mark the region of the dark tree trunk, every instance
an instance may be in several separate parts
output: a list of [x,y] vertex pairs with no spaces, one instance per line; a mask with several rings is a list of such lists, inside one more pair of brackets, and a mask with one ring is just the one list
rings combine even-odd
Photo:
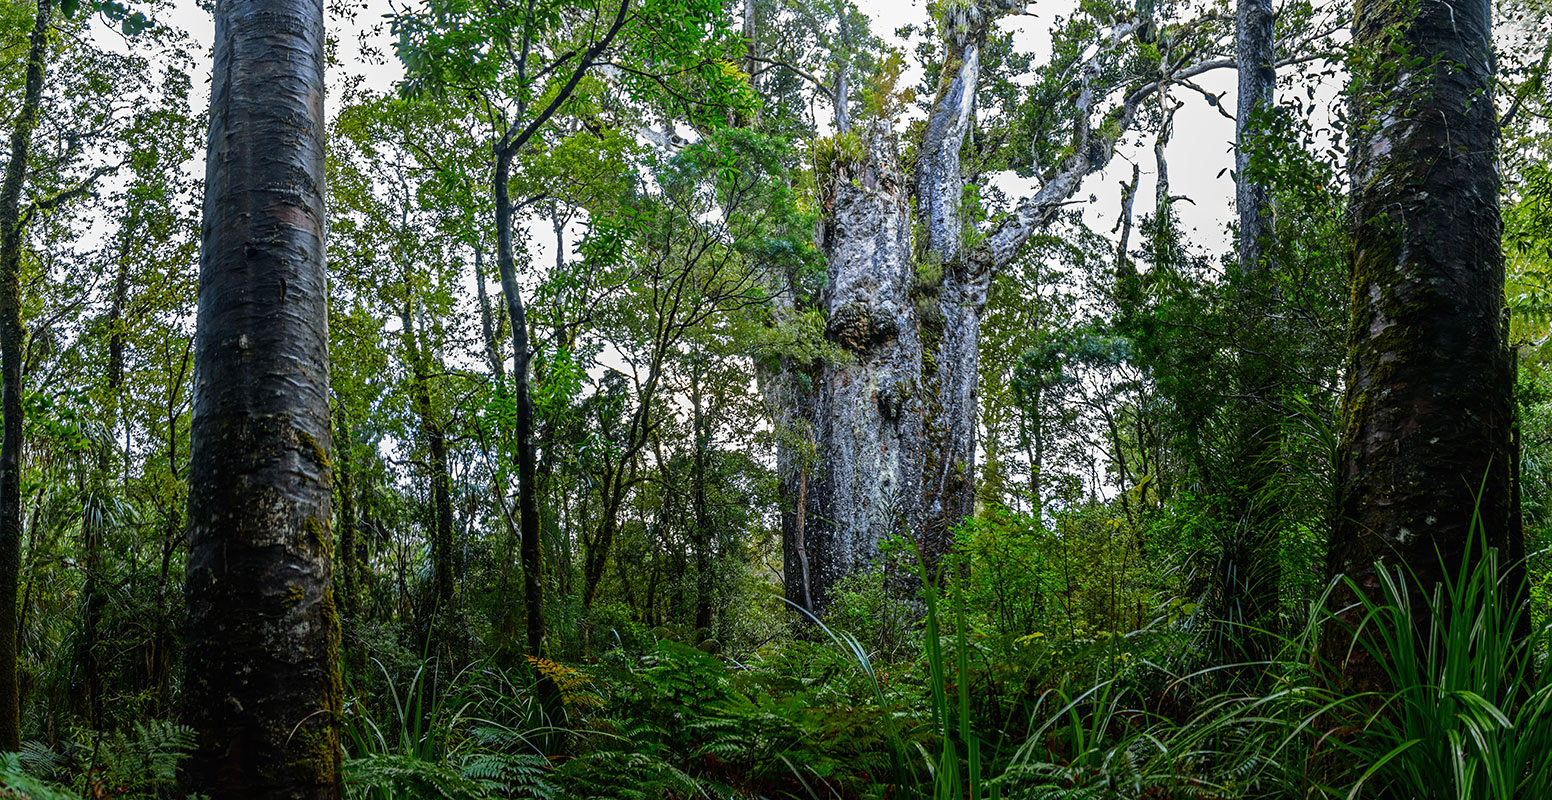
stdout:
[[341,510],[336,564],[338,605],[341,616],[354,620],[360,610],[359,601],[357,541],[358,517],[356,503],[355,469],[352,433],[347,415],[341,408],[335,415],[337,423],[332,441],[336,444],[334,458],[336,483]]
[[[1420,4],[1401,0],[1365,0],[1357,5],[1352,49],[1354,138],[1351,149],[1352,321],[1338,474],[1339,502],[1328,569],[1351,577],[1364,593],[1377,597],[1376,563],[1405,566],[1426,590],[1453,573],[1471,547],[1474,558],[1483,552],[1471,529],[1477,513],[1487,545],[1499,548],[1508,564],[1518,564],[1524,541],[1513,485],[1513,364],[1507,342],[1493,82],[1491,4],[1486,0]],[[1383,668],[1359,648],[1343,663],[1350,635],[1332,626],[1324,650],[1355,689],[1376,689],[1385,685]],[[1421,591],[1414,592],[1413,624],[1426,631],[1430,622]],[[1342,590],[1332,596],[1331,607],[1341,611],[1354,597]],[[1517,580],[1508,582],[1511,595],[1522,588]],[[1356,623],[1354,610],[1340,616]]]
[[450,615],[454,612],[455,576],[454,518],[451,496],[449,457],[445,431],[433,407],[430,388],[431,358],[416,330],[409,284],[406,280],[406,299],[401,315],[403,343],[406,351],[406,360],[411,369],[411,396],[413,408],[426,438],[431,484],[432,510],[431,556],[432,566],[432,594],[430,606],[420,624],[426,644],[432,644],[436,626],[449,624]]
[[22,103],[14,119],[4,183],[0,188],[0,410],[3,414],[3,430],[0,434],[0,750],[14,752],[20,748],[20,701],[17,668],[19,641],[17,610],[21,541],[22,537],[20,475],[23,440],[23,333],[19,274],[23,232],[20,203],[40,108],[46,55],[48,27],[52,9],[51,0],[38,0],[30,40]]
[[337,619],[331,582],[331,489],[326,276],[324,261],[323,8],[317,0],[219,0],[215,10],[214,61],[198,305],[190,476],[184,719],[197,731],[196,749],[185,764],[185,789],[217,799],[261,797],[336,800],[342,795],[338,722],[341,706]]
[[1239,223],[1238,253],[1247,346],[1240,355],[1239,382],[1245,405],[1240,420],[1236,513],[1246,537],[1245,546],[1237,549],[1253,562],[1235,566],[1244,583],[1246,629],[1232,636],[1244,649],[1234,661],[1257,663],[1273,656],[1280,604],[1281,550],[1276,516],[1267,499],[1273,495],[1279,439],[1278,420],[1274,407],[1277,365],[1267,356],[1271,342],[1265,321],[1272,316],[1268,307],[1274,267],[1265,249],[1273,233],[1272,209],[1262,164],[1269,162],[1264,131],[1273,107],[1276,75],[1273,48],[1274,9],[1271,0],[1238,0],[1236,21],[1237,85],[1236,143],[1236,205]]
[[711,438],[711,422],[703,386],[704,374],[697,361],[691,380],[692,422],[695,449],[692,464],[692,504],[696,573],[696,601],[695,626],[709,636],[713,618],[715,582],[711,567],[714,534],[707,499],[708,467]]
[[[155,592],[157,616],[153,638],[153,655],[151,666],[157,709],[169,708],[173,681],[173,656],[176,637],[168,600],[172,558],[182,546],[187,530],[186,520],[179,514],[180,504],[173,504],[166,508],[161,543],[161,555]],[[169,388],[167,403],[165,407],[167,470],[177,484],[182,484],[186,473],[179,463],[177,420],[179,416],[178,396],[188,374],[192,352],[192,339],[185,339],[174,381]]]
[[80,486],[84,499],[81,524],[83,560],[83,580],[81,592],[81,635],[77,652],[77,664],[81,674],[84,695],[77,698],[86,712],[85,716],[93,730],[101,731],[103,714],[100,666],[97,659],[99,631],[103,602],[99,581],[102,570],[102,542],[104,531],[101,513],[103,509],[102,500],[106,488],[99,471],[91,476],[90,488],[86,485]]
[[498,147],[494,183],[498,266],[510,321],[514,352],[513,376],[518,477],[518,494],[520,537],[520,557],[524,572],[524,599],[528,653],[541,656],[544,634],[543,587],[543,556],[537,494],[533,406],[530,386],[531,352],[525,309],[516,279],[512,237],[512,206],[509,187],[511,162],[514,154],[512,147]]
[[[815,611],[813,577],[808,542],[808,488],[814,465],[810,454],[817,446],[814,422],[818,398],[814,388],[818,367],[811,363],[800,366],[795,359],[783,356],[775,367],[762,370],[760,376],[761,390],[775,419],[773,427],[777,430],[776,462],[779,487],[784,596],[790,603],[810,612]],[[788,291],[777,293],[777,303],[790,303],[790,285]]]
[[[89,481],[90,493],[84,493],[82,525],[84,579],[82,589],[82,637],[78,662],[84,676],[86,702],[92,729],[102,731],[103,708],[100,669],[97,659],[99,627],[104,601],[99,584],[102,573],[103,538],[106,532],[103,514],[114,445],[110,437],[96,443],[96,465]],[[122,319],[128,288],[129,270],[128,247],[134,224],[132,216],[121,235],[117,272],[107,317],[108,339],[108,362],[104,396],[106,430],[111,436],[118,428],[118,410],[124,372],[124,352],[126,339]]]
[[[519,103],[516,118],[494,145],[495,169],[492,183],[499,272],[514,346],[514,397],[518,459],[519,506],[521,535],[520,558],[524,565],[525,605],[529,654],[539,655],[544,635],[543,598],[543,557],[537,495],[533,408],[529,385],[531,357],[525,310],[516,279],[512,237],[513,207],[510,195],[512,161],[575,91],[577,85],[614,41],[627,23],[632,0],[621,0],[609,27],[581,54],[569,76],[532,119],[522,122],[528,111],[526,101]],[[521,45],[524,56],[518,63],[518,84],[527,84],[526,58],[531,42],[525,38]],[[552,682],[541,681],[541,690],[554,691]]]

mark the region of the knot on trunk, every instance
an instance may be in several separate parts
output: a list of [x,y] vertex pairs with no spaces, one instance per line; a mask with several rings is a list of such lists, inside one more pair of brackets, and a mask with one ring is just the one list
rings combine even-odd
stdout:
[[895,320],[886,315],[875,313],[862,303],[852,302],[837,308],[830,316],[826,330],[827,338],[849,351],[860,355],[894,339],[898,334],[898,326]]

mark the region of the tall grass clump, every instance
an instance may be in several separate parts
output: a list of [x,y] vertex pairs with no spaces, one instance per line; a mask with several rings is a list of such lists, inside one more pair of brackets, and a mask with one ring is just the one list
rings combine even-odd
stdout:
[[1389,691],[1346,698],[1347,710],[1362,731],[1351,739],[1351,762],[1366,764],[1346,796],[1406,797],[1421,800],[1506,800],[1547,796],[1552,790],[1552,678],[1543,663],[1549,641],[1547,629],[1530,632],[1530,615],[1523,572],[1518,565],[1505,566],[1497,549],[1487,549],[1479,560],[1466,554],[1454,575],[1434,587],[1418,587],[1401,566],[1381,566],[1378,597],[1368,597],[1349,579],[1343,579],[1362,609],[1352,644],[1383,667]]
[[426,798],[449,800],[481,800],[511,797],[547,798],[560,796],[541,743],[554,729],[545,719],[534,686],[513,679],[507,672],[488,665],[474,665],[441,682],[423,665],[401,689],[378,661],[391,703],[386,713],[376,716],[357,700],[347,705],[343,730],[347,756],[344,767],[349,797],[364,800],[406,800]]

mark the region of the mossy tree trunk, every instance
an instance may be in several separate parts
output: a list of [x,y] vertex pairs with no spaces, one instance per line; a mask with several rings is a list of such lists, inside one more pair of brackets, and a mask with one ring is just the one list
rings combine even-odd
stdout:
[[[1483,551],[1472,524],[1477,516],[1486,545],[1498,547],[1510,564],[1522,556],[1523,534],[1513,486],[1513,363],[1507,342],[1491,31],[1489,0],[1414,3],[1410,0],[1361,0],[1353,27],[1351,180],[1352,312],[1338,479],[1339,501],[1329,556],[1330,572],[1349,576],[1366,595],[1378,597],[1377,564],[1405,567],[1426,590],[1453,573],[1468,551],[1477,558]],[[1344,661],[1351,634],[1331,625],[1324,650],[1354,689],[1384,688],[1384,667],[1359,647]],[[1330,604],[1349,623],[1357,623],[1350,592],[1338,591]],[[1415,591],[1412,623],[1425,631],[1429,624],[1424,591]]]
[[0,750],[14,752],[20,748],[20,700],[17,670],[18,630],[17,606],[20,571],[20,546],[23,532],[21,506],[21,456],[23,444],[23,348],[25,336],[21,318],[20,263],[24,224],[20,203],[41,103],[49,23],[53,6],[49,0],[38,0],[30,39],[21,106],[13,119],[6,173],[0,189],[0,408],[3,412],[3,432],[0,436]]
[[196,749],[184,765],[184,788],[216,799],[260,797],[332,800],[341,797],[339,729],[341,706],[337,619],[331,583],[331,489],[324,208],[323,9],[320,0],[219,0],[215,8],[215,51],[198,299],[190,470],[184,718],[197,732]]

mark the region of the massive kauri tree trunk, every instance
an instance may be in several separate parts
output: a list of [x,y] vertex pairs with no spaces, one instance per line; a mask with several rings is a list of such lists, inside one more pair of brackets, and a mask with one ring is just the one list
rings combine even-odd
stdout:
[[[1070,155],[1046,173],[1040,189],[1019,201],[1001,222],[971,237],[959,209],[967,181],[959,157],[973,122],[982,46],[995,19],[1024,5],[1014,0],[980,0],[941,11],[947,61],[917,148],[916,173],[908,178],[899,176],[892,135],[875,127],[842,135],[822,146],[818,181],[827,188],[820,238],[830,269],[824,300],[828,337],[850,355],[843,363],[820,365],[816,379],[808,365],[787,364],[788,374],[768,383],[773,400],[784,404],[778,429],[814,435],[814,464],[804,463],[801,446],[784,446],[777,455],[786,507],[783,523],[787,599],[813,611],[823,611],[835,582],[875,558],[881,537],[897,532],[914,536],[932,576],[951,547],[953,527],[974,511],[975,439],[980,321],[994,274],[1014,260],[1030,237],[1050,224],[1087,175],[1109,164],[1117,139],[1134,124],[1139,103],[1158,88],[1155,82],[1126,93],[1101,130],[1090,122],[1104,97],[1098,86],[1103,56],[1088,62],[1076,78]],[[1139,26],[1124,22],[1100,46],[1101,56],[1114,52]]]
[[945,12],[942,27],[947,58],[921,141],[914,186],[917,216],[923,226],[916,252],[927,278],[937,277],[936,285],[921,287],[929,298],[934,291],[938,302],[925,304],[924,335],[930,357],[923,369],[930,412],[924,423],[928,445],[922,478],[921,515],[914,520],[926,568],[933,574],[950,548],[953,527],[974,512],[975,440],[979,371],[979,330],[994,269],[1003,265],[965,250],[967,231],[959,210],[966,183],[959,157],[973,122],[980,67],[980,48],[995,18],[1019,5],[1009,0],[983,1]]
[[[1340,501],[1329,557],[1330,570],[1351,577],[1365,594],[1378,595],[1377,563],[1405,566],[1425,588],[1452,574],[1470,546],[1482,552],[1472,533],[1473,514],[1478,514],[1485,540],[1514,562],[1524,546],[1513,486],[1512,359],[1507,343],[1493,83],[1493,60],[1489,0],[1414,3],[1409,0],[1365,0],[1357,3],[1352,52],[1354,138],[1351,149],[1352,303],[1350,354],[1339,465]],[[1340,669],[1356,688],[1383,687],[1383,670],[1358,647]],[[1347,653],[1347,632],[1332,630],[1326,652],[1334,663]],[[1414,624],[1427,630],[1427,608],[1413,607]],[[1338,611],[1354,599],[1343,591],[1331,599]]]
[[919,489],[922,416],[917,398],[922,362],[921,342],[911,298],[916,269],[911,256],[907,189],[888,129],[878,126],[842,140],[858,143],[856,147],[837,146],[824,178],[825,215],[819,238],[828,263],[828,284],[822,299],[828,317],[827,337],[846,353],[846,360],[821,366],[813,420],[819,469],[803,493],[807,567],[813,611],[822,611],[837,580],[876,559],[881,541],[913,521]]
[[215,9],[215,49],[198,301],[189,497],[185,719],[197,731],[197,746],[185,766],[186,788],[219,799],[261,797],[330,800],[340,797],[338,625],[331,585],[331,490],[323,183],[323,25],[321,0],[219,0]]
[[3,433],[0,437],[0,750],[14,752],[20,748],[20,721],[17,664],[18,631],[17,608],[21,540],[22,536],[20,475],[23,428],[23,376],[22,369],[24,334],[21,317],[20,262],[24,223],[20,203],[41,102],[51,4],[50,0],[38,0],[29,48],[22,103],[13,121],[6,173],[0,191],[0,408],[3,412]]

